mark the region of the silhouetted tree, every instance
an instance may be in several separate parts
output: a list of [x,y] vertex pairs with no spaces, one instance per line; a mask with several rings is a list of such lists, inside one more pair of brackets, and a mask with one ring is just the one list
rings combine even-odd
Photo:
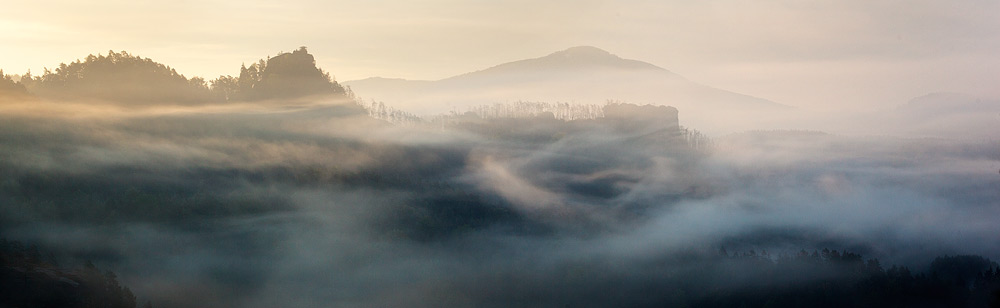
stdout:
[[[753,250],[733,253],[738,257],[722,259],[750,270],[732,278],[755,277],[754,283],[739,289],[714,289],[688,294],[687,305],[693,307],[937,307],[993,307],[1000,304],[1000,298],[995,297],[1000,290],[1000,268],[993,262],[979,256],[939,257],[932,262],[931,275],[913,275],[908,268],[894,265],[885,270],[878,259],[872,258],[862,262],[862,255],[851,252],[823,249],[821,253],[812,253],[802,250],[794,257],[782,254],[775,260]],[[794,280],[786,280],[789,273],[804,277]]]
[[239,77],[221,76],[212,82],[213,91],[229,100],[244,100],[249,101],[271,99],[284,99],[315,95],[334,95],[347,97],[347,90],[332,79],[329,74],[316,67],[314,56],[308,53],[304,46],[290,53],[281,53],[274,57],[270,57],[266,60],[261,60],[248,66],[241,66]]
[[0,307],[91,307],[114,308],[134,308],[136,304],[135,297],[129,288],[121,285],[117,279],[117,275],[110,271],[102,273],[92,262],[87,261],[82,269],[68,270],[57,267],[53,262],[47,262],[41,258],[41,249],[34,245],[26,246],[19,242],[0,239]]
[[77,60],[69,64],[62,63],[54,71],[46,68],[43,75],[36,77],[27,74],[21,78],[31,80],[26,84],[29,91],[42,96],[63,99],[91,99],[133,104],[158,103],[185,104],[200,103],[211,101],[213,97],[203,79],[197,78],[190,80],[169,67],[151,60],[132,55],[124,51],[120,52],[109,51],[107,55],[90,55],[83,61]]
[[7,75],[0,69],[0,96],[11,95],[22,95],[27,94],[27,89],[19,80],[15,81],[11,76]]

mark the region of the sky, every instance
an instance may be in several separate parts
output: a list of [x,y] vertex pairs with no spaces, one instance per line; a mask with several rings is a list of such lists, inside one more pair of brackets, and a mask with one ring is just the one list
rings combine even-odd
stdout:
[[341,81],[377,76],[435,80],[516,60],[538,57],[573,46],[596,46],[625,58],[649,62],[706,85],[769,99],[783,104],[821,110],[867,110],[891,108],[918,96],[934,92],[962,92],[985,97],[1000,97],[1000,3],[994,0],[934,1],[798,1],[776,0],[748,1],[731,0],[697,1],[635,0],[617,1],[585,0],[526,1],[522,0],[485,1],[431,0],[318,1],[310,0],[264,1],[80,1],[46,0],[38,1],[5,1],[0,16],[0,67],[7,73],[37,72],[96,53],[124,50],[168,65],[187,76],[214,77],[238,74],[239,65],[305,45],[316,56],[317,64]]
[[[1000,142],[995,130],[1000,108],[977,105],[939,108],[950,96],[929,99],[927,106],[895,113],[854,111],[892,108],[930,92],[951,91],[1000,98],[1000,0],[679,1],[665,0],[502,0],[236,1],[196,0],[151,1],[0,0],[0,67],[7,73],[40,72],[94,53],[124,50],[165,64],[188,76],[237,75],[240,65],[306,45],[320,66],[342,82],[376,76],[434,80],[586,44],[665,68],[699,83],[813,110],[844,111],[813,113],[767,109],[754,113],[688,111],[661,107],[616,106],[632,112],[566,123],[545,118],[485,119],[462,115],[387,126],[385,109],[365,111],[353,100],[324,96],[180,105],[130,83],[100,80],[66,93],[107,92],[110,98],[41,96],[38,100],[10,94],[0,104],[0,236],[58,250],[55,255],[92,260],[157,307],[500,306],[639,306],[655,300],[733,294],[779,285],[767,281],[828,281],[825,272],[772,271],[753,262],[733,267],[716,250],[790,252],[828,248],[855,252],[920,271],[938,255],[975,254],[998,260],[1000,225]],[[723,135],[688,122],[699,117],[727,125]],[[542,110],[538,105],[515,102],[495,108]]]

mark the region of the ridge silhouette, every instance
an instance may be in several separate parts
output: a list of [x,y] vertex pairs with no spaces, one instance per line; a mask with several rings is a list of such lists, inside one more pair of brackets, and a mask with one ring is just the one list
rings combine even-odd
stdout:
[[61,64],[53,70],[46,69],[42,75],[35,76],[28,72],[17,82],[5,74],[0,82],[0,95],[7,93],[31,93],[43,98],[62,100],[91,100],[134,105],[165,104],[189,105],[233,101],[253,101],[275,99],[290,99],[307,96],[326,95],[344,97],[349,95],[346,89],[331,78],[329,74],[316,66],[314,56],[308,53],[305,46],[291,52],[282,52],[275,56],[241,68],[239,77],[221,76],[214,80],[208,81],[201,77],[188,78],[166,65],[124,51],[88,56],[82,60]]

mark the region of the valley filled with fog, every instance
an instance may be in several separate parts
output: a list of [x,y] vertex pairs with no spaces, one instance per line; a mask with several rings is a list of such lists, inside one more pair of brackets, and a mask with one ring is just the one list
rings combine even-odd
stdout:
[[[953,93],[928,94],[889,110],[860,113],[811,111],[698,84],[648,63],[624,59],[593,47],[580,47],[439,81],[371,79],[339,83],[317,65],[305,47],[242,67],[239,76],[190,79],[163,64],[124,52],[94,55],[38,76],[6,76],[0,83],[0,234],[9,253],[0,284],[26,293],[8,296],[7,306],[34,302],[24,294],[44,291],[50,281],[71,306],[91,300],[62,279],[87,285],[79,269],[89,263],[113,273],[137,303],[162,307],[441,307],[670,306],[722,307],[742,303],[788,306],[819,301],[850,306],[916,300],[931,306],[988,303],[1000,252],[1000,134],[1000,99]],[[861,286],[897,283],[880,277],[916,279],[900,290],[945,290],[938,293],[888,293]],[[19,264],[21,245],[45,252],[28,264],[52,271],[47,277]],[[949,274],[962,265],[974,270],[976,277]],[[962,290],[954,281],[979,287]]]

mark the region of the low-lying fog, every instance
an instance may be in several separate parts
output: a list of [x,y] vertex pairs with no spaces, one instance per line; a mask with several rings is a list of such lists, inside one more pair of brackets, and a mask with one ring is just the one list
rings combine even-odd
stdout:
[[825,248],[848,250],[892,264],[920,266],[939,255],[961,253],[1000,258],[1000,174],[1000,142],[994,138],[950,139],[858,136],[805,131],[759,131],[713,137],[707,146],[702,139],[680,136],[665,122],[607,118],[567,121],[546,118],[447,120],[393,125],[374,119],[352,102],[301,99],[294,101],[179,107],[122,107],[118,105],[15,102],[0,107],[0,231],[8,238],[37,243],[69,260],[89,260],[114,271],[141,299],[149,299],[158,307],[204,306],[245,307],[409,306],[414,307],[468,306],[635,305],[657,301],[661,290],[680,290],[678,285],[734,289],[744,282],[725,279],[733,271],[753,272],[753,268],[727,267],[710,259],[723,247],[729,251],[766,250],[773,255]]

